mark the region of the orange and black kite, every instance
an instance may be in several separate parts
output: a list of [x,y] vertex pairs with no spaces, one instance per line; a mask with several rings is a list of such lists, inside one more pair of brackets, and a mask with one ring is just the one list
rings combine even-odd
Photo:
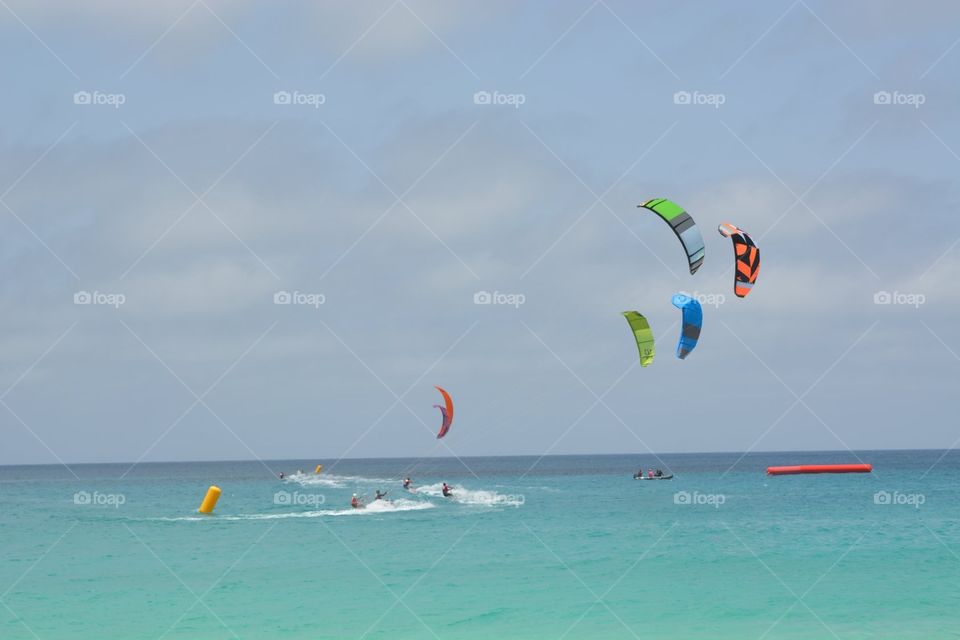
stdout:
[[718,227],[718,231],[722,236],[731,238],[734,246],[736,265],[734,288],[735,295],[742,298],[747,296],[756,282],[760,266],[760,256],[758,248],[747,233],[730,223],[721,223]]

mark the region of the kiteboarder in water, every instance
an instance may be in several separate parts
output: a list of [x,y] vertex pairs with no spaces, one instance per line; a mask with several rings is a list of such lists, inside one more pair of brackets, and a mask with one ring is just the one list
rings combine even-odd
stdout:
[[374,500],[380,500],[384,498],[387,494],[387,492],[381,492],[380,490],[376,490]]
[[444,482],[442,488],[442,495],[445,497],[452,497],[452,493],[451,488],[446,484],[448,483]]
[[363,500],[358,499],[357,495],[354,493],[351,500],[351,507],[355,509],[365,508],[365,506],[362,501]]
[[406,477],[403,482],[403,488],[406,490],[410,491],[412,488],[412,482],[410,478],[411,477]]

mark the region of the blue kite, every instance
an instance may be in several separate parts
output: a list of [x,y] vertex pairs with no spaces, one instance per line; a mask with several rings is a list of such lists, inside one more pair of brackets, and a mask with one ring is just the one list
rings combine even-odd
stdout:
[[672,298],[672,304],[682,311],[682,326],[676,353],[677,358],[685,359],[696,346],[700,335],[703,321],[703,314],[701,305],[695,298],[683,293],[675,293]]

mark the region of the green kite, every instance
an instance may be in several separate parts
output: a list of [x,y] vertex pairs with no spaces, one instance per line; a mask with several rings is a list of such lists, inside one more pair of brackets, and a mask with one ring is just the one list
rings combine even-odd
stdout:
[[638,347],[641,366],[646,367],[653,363],[655,351],[653,333],[646,318],[636,311],[628,311],[622,312],[633,332]]

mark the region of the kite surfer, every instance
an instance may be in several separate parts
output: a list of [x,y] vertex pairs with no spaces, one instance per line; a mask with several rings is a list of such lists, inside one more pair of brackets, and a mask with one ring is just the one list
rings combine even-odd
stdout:
[[406,490],[411,491],[412,489],[412,482],[410,477],[406,477],[403,482],[403,488]]
[[452,493],[451,489],[446,482],[444,482],[442,488],[442,495],[445,497],[452,497],[453,493]]
[[381,492],[378,488],[375,493],[375,497],[374,500],[380,500],[384,499],[387,494],[387,492]]
[[356,496],[358,495],[354,493],[351,500],[351,507],[355,509],[360,509],[365,507],[364,502]]

